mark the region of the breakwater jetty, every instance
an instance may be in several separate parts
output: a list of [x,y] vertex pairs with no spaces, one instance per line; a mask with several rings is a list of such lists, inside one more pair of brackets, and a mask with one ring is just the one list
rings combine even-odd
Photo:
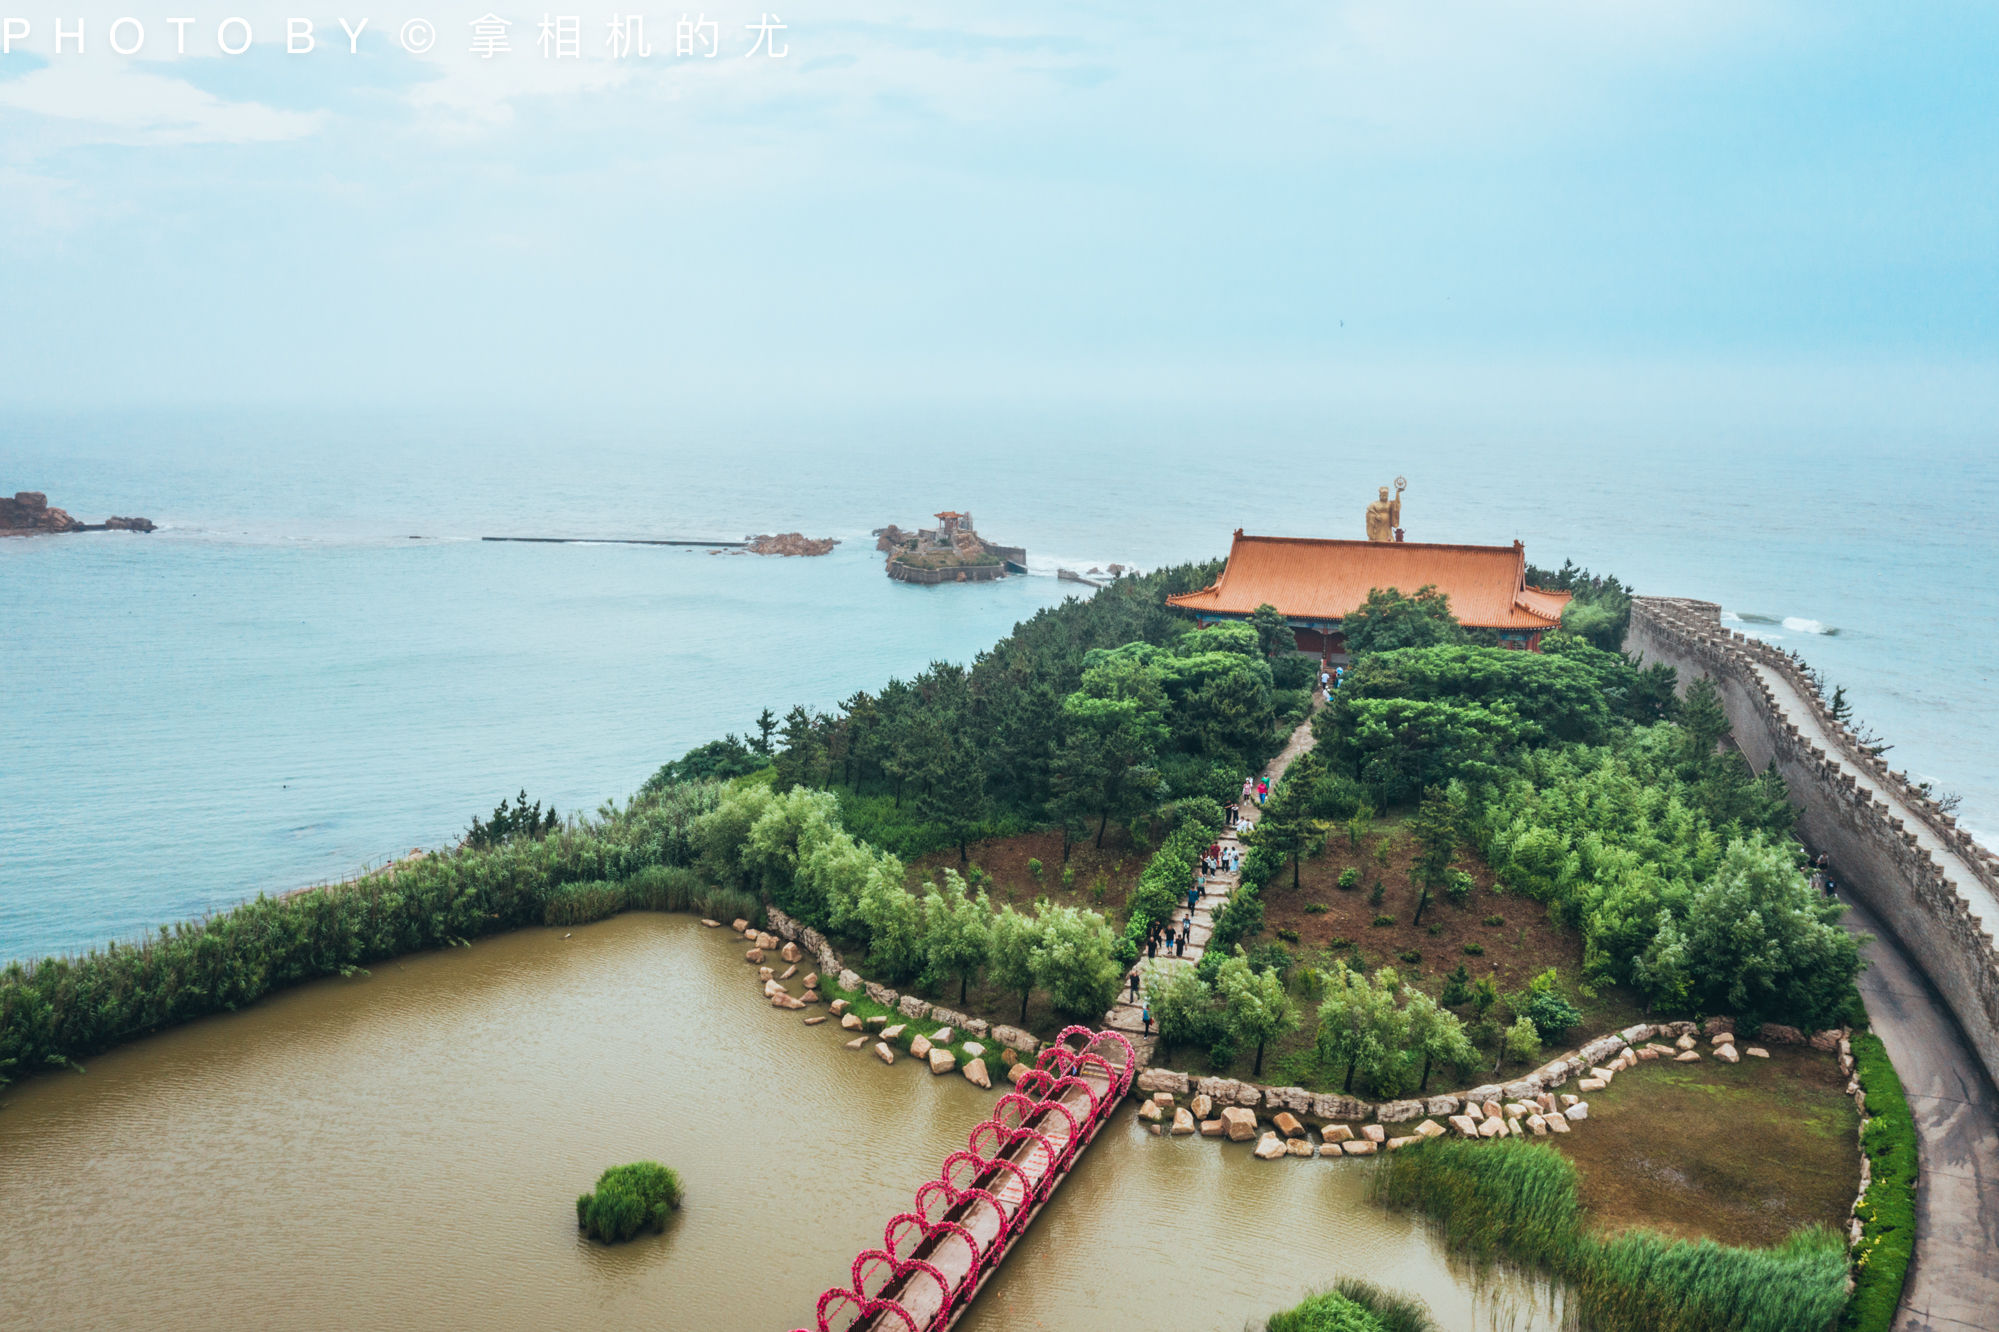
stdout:
[[482,536],[481,541],[539,544],[625,544],[651,546],[688,547],[730,549],[746,549],[751,543],[745,540],[715,540],[684,538],[555,537],[536,536]]

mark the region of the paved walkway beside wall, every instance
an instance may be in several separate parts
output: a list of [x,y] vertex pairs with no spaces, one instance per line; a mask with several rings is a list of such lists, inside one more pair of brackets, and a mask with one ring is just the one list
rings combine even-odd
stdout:
[[[1917,813],[1905,807],[1890,786],[1847,758],[1838,742],[1824,730],[1812,709],[1782,674],[1758,663],[1750,666],[1769,687],[1788,718],[1796,724],[1803,735],[1820,745],[1845,773],[1851,774],[1863,789],[1872,792],[1881,803],[1897,810],[1924,850],[1929,851],[1983,930],[1999,939],[1999,899]],[[1999,1329],[1999,1313],[1990,1325]]]
[[1903,1083],[1918,1128],[1920,1173],[1917,1195],[1917,1243],[1895,1332],[1988,1332],[1999,1327],[1999,1128],[1999,1099],[1945,1005],[1913,963],[1869,912],[1842,895],[1849,908],[1844,920],[1848,928],[1875,936],[1863,951],[1868,964],[1858,981],[1873,1029],[1880,1036]]
[[[1896,1332],[1992,1332],[1999,1327],[1999,1099],[1983,1065],[1962,1034],[1947,1004],[1885,926],[1844,892],[1847,927],[1875,936],[1864,952],[1868,965],[1858,982],[1872,1024],[1904,1084],[1919,1134],[1917,1241]],[[1778,671],[1753,663],[1785,714],[1862,786],[1901,817],[1961,896],[1983,930],[1999,935],[1999,899],[1915,811],[1906,808],[1890,785],[1848,759],[1795,686]]]

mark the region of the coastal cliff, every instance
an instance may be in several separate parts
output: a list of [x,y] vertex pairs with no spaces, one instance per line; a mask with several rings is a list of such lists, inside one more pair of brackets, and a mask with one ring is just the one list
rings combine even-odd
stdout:
[[87,524],[75,518],[62,508],[49,506],[44,492],[21,491],[8,498],[0,497],[0,536],[18,536],[88,531],[116,530],[150,532],[155,530],[155,525],[148,518],[114,516],[99,524]]

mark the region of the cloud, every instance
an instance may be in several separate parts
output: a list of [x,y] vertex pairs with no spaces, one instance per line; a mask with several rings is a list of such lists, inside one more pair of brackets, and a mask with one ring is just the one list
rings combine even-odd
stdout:
[[57,136],[70,142],[146,145],[267,143],[305,138],[325,125],[324,113],[281,110],[254,102],[224,100],[181,79],[166,76],[118,58],[80,58],[46,66],[0,85],[0,107],[69,123],[68,131]]

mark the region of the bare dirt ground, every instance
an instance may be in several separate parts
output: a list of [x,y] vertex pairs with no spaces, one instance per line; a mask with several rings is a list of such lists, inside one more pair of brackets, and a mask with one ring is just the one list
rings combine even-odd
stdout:
[[[1769,1045],[1770,1060],[1745,1057],[1735,1066],[1710,1058],[1704,1044],[1699,1064],[1643,1063],[1591,1095],[1588,1130],[1549,1139],[1581,1168],[1581,1195],[1593,1227],[1608,1233],[1639,1226],[1678,1236],[1753,1246],[1773,1245],[1801,1226],[1816,1223],[1842,1228],[1859,1183],[1857,1117],[1833,1056],[1804,1047]],[[1756,1044],[1744,1036],[1737,1046]]]

